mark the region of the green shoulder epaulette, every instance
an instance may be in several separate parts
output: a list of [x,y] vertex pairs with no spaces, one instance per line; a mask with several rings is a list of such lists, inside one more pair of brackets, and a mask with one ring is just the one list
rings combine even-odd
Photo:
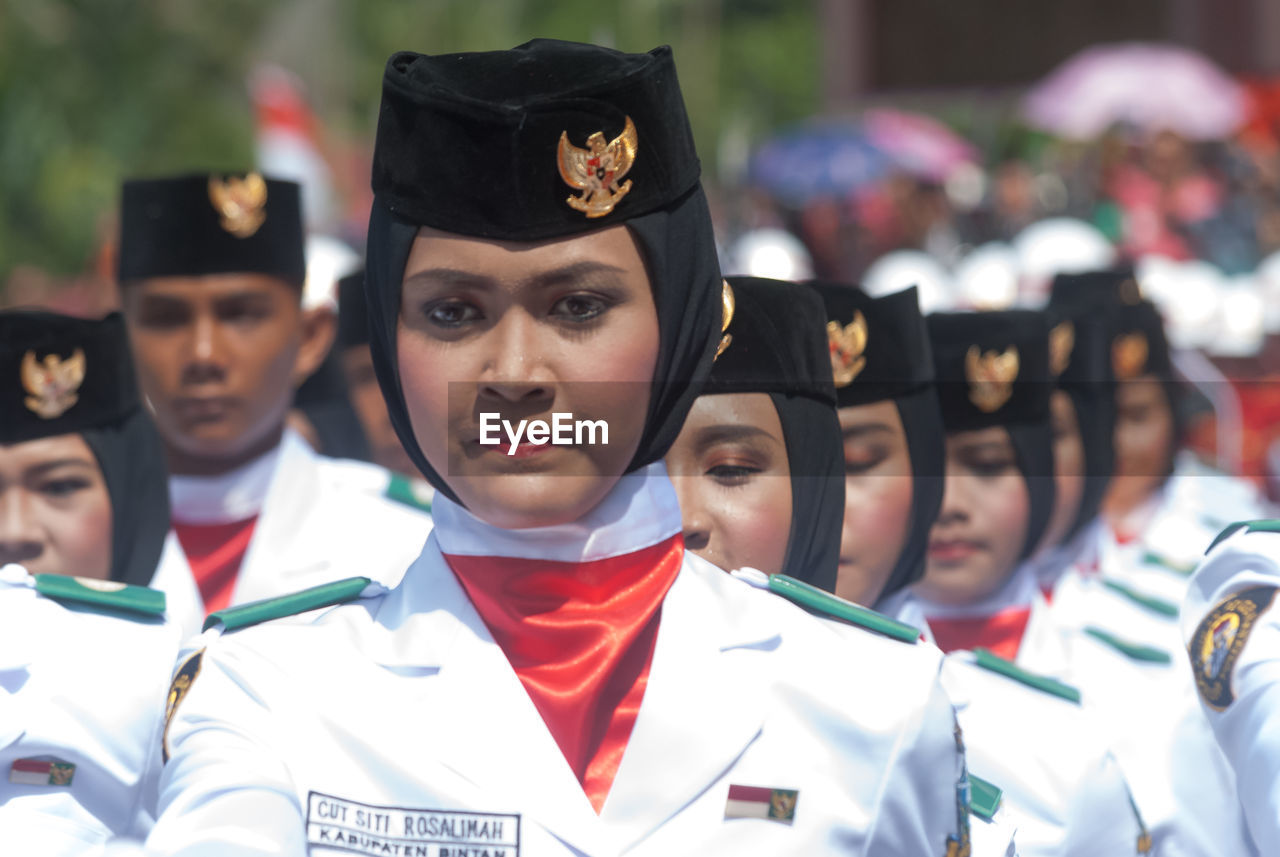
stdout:
[[1151,595],[1142,593],[1127,585],[1115,580],[1103,578],[1101,583],[1109,589],[1123,596],[1132,602],[1152,612],[1171,618],[1177,618],[1179,611],[1179,605]]
[[975,661],[979,666],[1013,679],[1033,688],[1078,704],[1081,702],[1081,694],[1078,689],[1051,677],[1039,675],[1028,671],[984,648],[978,648],[974,650]]
[[1274,519],[1259,519],[1255,520],[1235,522],[1223,529],[1205,551],[1206,555],[1219,544],[1243,528],[1247,528],[1247,532],[1265,532],[1280,533],[1280,520]]
[[971,813],[987,821],[992,820],[998,810],[1002,797],[1002,790],[992,783],[970,773],[969,777],[970,785],[970,809]]
[[384,492],[386,498],[428,513],[432,512],[432,504],[429,494],[429,490],[421,487],[422,483],[398,473],[393,473]]
[[1180,563],[1153,551],[1146,551],[1142,556],[1142,563],[1149,565],[1153,565],[1184,577],[1190,576],[1197,566],[1193,563]]
[[1159,664],[1171,664],[1173,659],[1169,653],[1158,648],[1153,647],[1128,641],[1097,627],[1090,626],[1083,629],[1086,634],[1117,650],[1134,660]]
[[774,574],[768,577],[769,590],[812,612],[844,621],[903,642],[916,643],[920,637],[919,629],[869,609],[845,600],[812,585],[786,575]]
[[353,577],[320,585],[282,596],[264,599],[214,612],[206,618],[202,629],[207,630],[219,624],[228,632],[264,622],[355,600],[371,582],[367,577]]
[[161,591],[114,581],[82,578],[46,573],[34,575],[36,591],[52,599],[109,608],[137,615],[149,617],[163,616],[166,608],[165,594]]

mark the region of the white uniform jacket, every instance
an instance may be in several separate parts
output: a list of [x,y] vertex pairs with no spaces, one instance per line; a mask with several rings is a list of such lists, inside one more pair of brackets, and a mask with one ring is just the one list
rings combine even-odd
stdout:
[[[257,521],[233,591],[232,605],[278,596],[358,573],[392,587],[421,550],[432,523],[427,513],[386,497],[390,473],[372,464],[320,456],[295,433],[287,430],[276,452],[197,490],[210,496],[198,499],[196,514],[208,520],[238,520],[257,514]],[[200,593],[179,545],[168,545],[151,586],[167,593],[170,617],[179,623],[187,634],[198,634],[205,615]],[[177,518],[187,504],[175,491],[174,512]],[[260,503],[252,501],[261,492]],[[203,481],[186,478],[185,483]]]
[[[954,712],[938,680],[939,661],[902,642],[809,615],[791,603],[733,577],[688,553],[665,600],[643,702],[607,800],[598,816],[512,668],[448,567],[441,552],[581,560],[620,555],[679,533],[679,509],[661,464],[625,478],[586,519],[561,527],[509,532],[486,526],[447,501],[436,500],[436,530],[398,587],[342,606],[221,635],[216,627],[194,642],[203,649],[201,671],[169,726],[170,761],[161,780],[161,817],[147,845],[158,854],[235,854],[427,854],[433,857],[659,854],[947,855],[961,853],[967,823],[963,755],[958,751]],[[796,791],[792,824],[755,816],[728,801],[731,787]]]
[[[1064,857],[1068,855],[1134,855],[1145,828],[1135,811],[1127,782],[1116,759],[1111,755],[1100,727],[1080,704],[978,664],[973,653],[961,651],[947,655],[942,677],[964,731],[970,772],[1002,788],[1002,820],[1014,829],[1018,852],[1023,857]],[[1048,663],[1061,665],[1066,652],[1047,620],[1043,599],[1035,599],[1018,660],[1044,661],[1046,653],[1054,653]],[[886,605],[901,620],[919,626],[931,638],[921,603],[907,592],[893,597]],[[1035,598],[1035,587],[1016,583],[998,596],[993,609],[1016,604],[1018,598]]]
[[1250,831],[1262,855],[1280,854],[1280,606],[1276,605],[1280,582],[1280,522],[1269,521],[1242,527],[1213,548],[1195,573],[1182,612],[1182,628],[1200,701],[1218,742],[1236,774],[1239,795]]
[[153,820],[148,808],[154,804],[166,690],[180,642],[178,629],[160,619],[56,600],[37,592],[35,579],[18,565],[0,568],[0,781],[0,854],[53,856],[92,854],[112,836],[145,836]]

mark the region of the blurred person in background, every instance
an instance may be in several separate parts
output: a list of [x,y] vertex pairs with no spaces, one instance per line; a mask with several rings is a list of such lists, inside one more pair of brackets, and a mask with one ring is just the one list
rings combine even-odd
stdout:
[[168,494],[162,444],[139,396],[123,320],[117,313],[100,320],[79,319],[42,311],[0,310],[0,596],[0,765],[8,773],[0,783],[0,829],[12,853],[80,857],[113,837],[143,837],[151,825],[159,763],[155,751],[162,726],[163,696],[180,643],[180,627],[166,620],[165,596],[148,585],[169,548]]
[[370,576],[393,580],[420,548],[431,523],[419,510],[385,497],[388,473],[373,465],[322,457],[285,425],[296,383],[315,369],[327,346],[323,319],[302,308],[303,238],[297,185],[252,174],[228,176],[201,174],[126,182],[123,189],[118,277],[142,389],[153,409],[169,460],[172,522],[191,570],[169,569],[154,582],[170,596],[171,613],[190,629],[215,610],[323,583],[358,562]]

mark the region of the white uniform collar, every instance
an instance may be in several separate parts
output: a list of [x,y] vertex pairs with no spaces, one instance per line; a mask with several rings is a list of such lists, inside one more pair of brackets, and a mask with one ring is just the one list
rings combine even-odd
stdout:
[[1052,588],[1066,571],[1074,566],[1085,565],[1096,561],[1099,553],[1099,541],[1102,537],[1103,525],[1099,517],[1095,517],[1068,541],[1045,550],[1027,562],[1040,585]]
[[257,458],[227,473],[209,477],[176,475],[169,480],[171,519],[180,523],[201,524],[218,524],[245,520],[257,516],[261,511],[282,454],[287,446],[306,443],[294,431],[286,429],[279,444]]
[[941,618],[964,618],[990,616],[1010,607],[1028,607],[1035,601],[1039,591],[1034,569],[1025,561],[1019,565],[1010,577],[995,593],[976,603],[967,605],[950,605],[931,602],[917,596],[921,609],[926,616]]
[[502,556],[565,562],[584,562],[624,555],[656,544],[682,531],[681,516],[676,496],[663,464],[656,462],[638,471],[623,476],[599,504],[580,519],[566,524],[547,527],[507,530],[483,522],[461,506],[438,493],[433,503],[434,534],[442,553],[451,555]]

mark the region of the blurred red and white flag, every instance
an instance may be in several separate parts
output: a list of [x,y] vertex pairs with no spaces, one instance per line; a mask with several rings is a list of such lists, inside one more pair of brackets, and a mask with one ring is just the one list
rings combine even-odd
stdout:
[[265,64],[256,67],[250,75],[249,87],[256,113],[256,155],[259,169],[266,175],[298,181],[302,186],[303,214],[309,231],[322,231],[332,225],[335,216],[333,185],[329,164],[322,153],[318,122],[305,97],[303,83],[296,75],[278,66]]

